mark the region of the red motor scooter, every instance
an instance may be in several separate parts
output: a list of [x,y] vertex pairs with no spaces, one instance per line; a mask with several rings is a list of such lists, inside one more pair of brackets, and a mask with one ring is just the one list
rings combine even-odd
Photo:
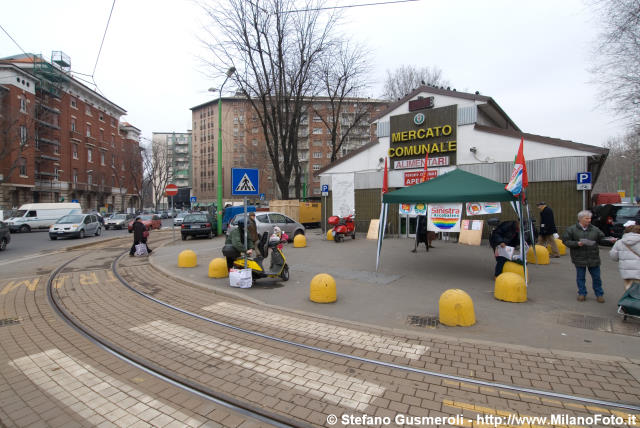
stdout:
[[332,232],[334,239],[336,243],[342,242],[346,236],[350,236],[355,240],[355,224],[353,220],[354,215],[350,215],[345,217],[332,216],[328,218],[328,223],[333,226]]

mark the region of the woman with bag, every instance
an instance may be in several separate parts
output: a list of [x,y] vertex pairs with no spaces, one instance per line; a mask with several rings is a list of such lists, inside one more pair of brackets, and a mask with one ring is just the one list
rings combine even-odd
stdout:
[[632,220],[625,224],[625,232],[621,239],[617,240],[610,251],[610,256],[612,260],[619,262],[619,271],[624,283],[625,290],[629,289],[633,282],[640,282],[640,225],[635,224]]
[[[141,220],[141,219],[138,215],[135,220],[132,226],[134,242],[130,250],[130,256],[134,257],[133,256],[137,254],[142,255],[150,254],[153,251],[148,248],[147,243],[147,239],[149,232],[147,228]],[[144,247],[137,247],[141,245]],[[137,251],[140,249],[141,251]]]

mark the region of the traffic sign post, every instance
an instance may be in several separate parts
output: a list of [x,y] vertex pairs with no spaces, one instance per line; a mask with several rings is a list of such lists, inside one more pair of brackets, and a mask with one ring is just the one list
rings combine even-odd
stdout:
[[577,190],[583,190],[583,200],[582,209],[586,211],[586,191],[592,189],[592,177],[591,172],[578,172],[577,175]]
[[326,197],[328,196],[329,188],[328,184],[323,184],[321,187],[321,196],[323,197],[324,217],[325,221],[322,224],[323,236],[323,240],[326,240],[326,232],[327,234],[326,227]]
[[236,168],[232,168],[232,195],[247,196],[255,195],[255,196],[259,195],[259,169]]
[[[171,209],[172,215],[174,212],[174,198],[176,194],[177,196],[178,191],[178,187],[174,184],[168,184],[165,189],[165,193],[167,196],[171,196]],[[173,221],[172,222],[172,240],[175,241],[175,225]]]

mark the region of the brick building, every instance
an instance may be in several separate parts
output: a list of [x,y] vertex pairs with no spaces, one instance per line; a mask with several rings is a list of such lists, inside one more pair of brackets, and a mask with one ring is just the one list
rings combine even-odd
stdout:
[[26,203],[38,202],[79,201],[84,209],[97,209],[104,207],[110,210],[121,210],[139,207],[142,188],[142,161],[139,144],[140,130],[128,123],[119,121],[126,111],[70,75],[70,59],[61,52],[53,52],[50,62],[37,55],[18,55],[0,59],[0,209],[11,209]]
[[[224,201],[231,199],[231,168],[258,168],[260,172],[260,192],[265,194],[266,200],[277,199],[281,197],[260,123],[249,102],[243,96],[222,97],[222,176]],[[320,196],[321,185],[318,177],[314,177],[314,173],[331,162],[330,107],[328,99],[320,97],[308,103],[298,131],[298,157],[302,172],[301,182],[307,184],[307,196]],[[217,158],[218,118],[218,98],[192,108],[193,186],[192,194],[203,202],[215,202],[217,195]],[[338,154],[338,159],[372,140],[376,130],[371,126],[371,119],[386,107],[386,101],[367,99],[354,99],[344,104],[337,131],[339,135],[345,135],[349,128],[348,137]],[[292,175],[289,190],[289,197],[295,197],[294,178]],[[359,111],[364,113],[363,119],[353,126]]]

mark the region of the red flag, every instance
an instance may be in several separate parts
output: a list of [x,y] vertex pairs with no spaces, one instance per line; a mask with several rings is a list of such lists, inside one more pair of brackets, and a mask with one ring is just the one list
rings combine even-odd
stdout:
[[426,153],[424,165],[424,171],[423,173],[421,182],[424,182],[428,180],[428,159],[429,155],[428,150]]
[[387,159],[385,156],[385,162],[383,179],[382,192],[384,194],[388,192],[388,174]]
[[521,140],[515,163],[518,164],[522,165],[523,172],[522,173],[522,188],[524,191],[528,185],[528,176],[527,171],[526,164],[523,152],[523,145],[524,139],[522,136]]

